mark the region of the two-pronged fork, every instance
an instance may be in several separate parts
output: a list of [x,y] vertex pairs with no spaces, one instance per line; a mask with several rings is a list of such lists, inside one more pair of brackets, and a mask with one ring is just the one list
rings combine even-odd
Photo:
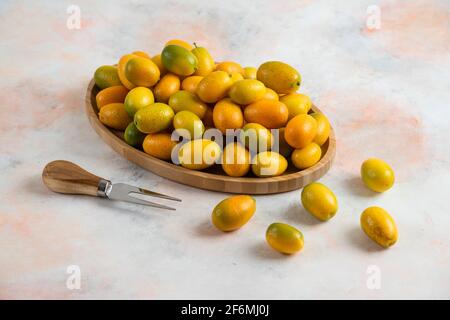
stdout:
[[163,209],[174,210],[176,209],[167,206],[145,200],[132,196],[134,194],[163,198],[163,199],[182,202],[176,198],[137,187],[122,183],[112,184],[110,181],[97,176],[85,170],[72,162],[61,160],[56,160],[47,164],[43,171],[42,176],[44,184],[51,190],[55,192],[67,194],[77,194],[95,196],[150,206]]

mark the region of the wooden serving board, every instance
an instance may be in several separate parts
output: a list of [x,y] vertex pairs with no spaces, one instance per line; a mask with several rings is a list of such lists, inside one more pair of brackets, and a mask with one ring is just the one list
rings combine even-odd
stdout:
[[[317,180],[325,174],[330,168],[335,155],[335,150],[336,146],[334,132],[332,128],[331,129],[329,138],[323,147],[323,154],[321,160],[314,166],[299,172],[291,163],[285,173],[281,176],[264,178],[250,177],[231,177],[226,175],[222,170],[220,165],[215,165],[203,171],[198,171],[190,170],[174,164],[153,157],[140,150],[129,145],[123,140],[122,133],[108,128],[99,121],[95,97],[99,90],[95,85],[94,80],[91,80],[86,92],[85,103],[85,110],[91,125],[104,142],[121,155],[128,160],[162,177],[187,185],[203,189],[230,193],[251,194],[269,194],[285,192],[301,188],[310,183]],[[317,112],[322,112],[313,104],[312,111]]]

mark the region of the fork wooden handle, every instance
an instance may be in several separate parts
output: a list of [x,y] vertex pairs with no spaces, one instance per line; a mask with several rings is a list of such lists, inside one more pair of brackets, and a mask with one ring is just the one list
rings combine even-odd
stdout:
[[78,194],[94,196],[99,196],[98,189],[100,181],[105,180],[85,170],[79,166],[71,162],[63,160],[56,160],[47,164],[43,170],[42,175],[43,182],[50,190],[58,193],[71,194]]

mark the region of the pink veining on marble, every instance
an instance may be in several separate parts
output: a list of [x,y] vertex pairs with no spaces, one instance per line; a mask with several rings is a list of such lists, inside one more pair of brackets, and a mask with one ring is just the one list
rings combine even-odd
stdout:
[[380,7],[382,19],[382,24],[381,29],[375,30],[364,29],[364,33],[369,37],[379,42],[384,50],[398,57],[409,58],[414,58],[425,61],[432,59],[439,59],[439,57],[446,56],[450,50],[450,3],[443,1],[427,1],[423,0],[406,2],[398,1],[386,0],[380,2]]

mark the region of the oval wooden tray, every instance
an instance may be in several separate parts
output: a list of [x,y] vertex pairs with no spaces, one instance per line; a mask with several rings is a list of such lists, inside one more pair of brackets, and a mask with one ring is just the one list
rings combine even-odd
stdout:
[[[100,137],[113,149],[128,160],[162,177],[187,185],[203,189],[231,193],[254,194],[268,194],[279,193],[298,189],[322,177],[330,168],[335,155],[335,136],[332,128],[329,139],[325,144],[323,148],[325,151],[321,159],[317,164],[310,168],[300,171],[290,165],[287,171],[281,176],[268,178],[244,177],[239,178],[227,176],[221,169],[220,165],[216,165],[204,171],[198,171],[190,170],[156,158],[151,156],[140,150],[130,146],[123,140],[122,133],[108,128],[101,123],[98,118],[98,111],[95,100],[95,97],[99,90],[95,85],[94,80],[91,80],[87,90],[85,101],[85,110],[91,125]],[[321,112],[316,106],[312,106],[312,110],[316,112]]]

